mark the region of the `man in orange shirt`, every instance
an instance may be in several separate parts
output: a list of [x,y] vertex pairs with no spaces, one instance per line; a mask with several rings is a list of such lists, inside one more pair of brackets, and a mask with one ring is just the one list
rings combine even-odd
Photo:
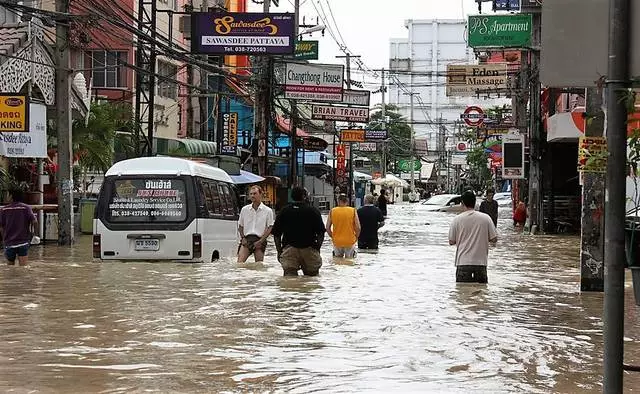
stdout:
[[348,206],[348,197],[344,194],[338,195],[338,207],[333,208],[329,214],[326,225],[326,230],[328,234],[332,239],[334,247],[333,253],[334,257],[347,258],[355,258],[355,245],[361,231],[360,223],[355,208]]

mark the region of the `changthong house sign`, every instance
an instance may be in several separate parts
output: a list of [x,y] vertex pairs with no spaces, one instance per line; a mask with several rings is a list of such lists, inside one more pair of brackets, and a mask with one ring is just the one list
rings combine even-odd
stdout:
[[333,102],[340,102],[343,98],[343,84],[344,66],[340,65],[322,64],[309,64],[291,63],[287,62],[285,67],[284,82],[285,98],[290,99]]
[[191,14],[191,25],[192,53],[198,54],[219,55],[294,55],[294,15],[290,13],[220,13],[198,12]]

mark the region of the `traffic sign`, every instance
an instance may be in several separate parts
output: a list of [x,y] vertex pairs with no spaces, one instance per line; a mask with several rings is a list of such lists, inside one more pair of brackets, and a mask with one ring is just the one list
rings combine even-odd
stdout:
[[463,119],[465,123],[469,126],[474,127],[478,127],[482,125],[484,121],[484,119],[488,118],[488,115],[484,113],[480,107],[476,106],[470,106],[465,109],[464,113],[460,115],[460,119]]

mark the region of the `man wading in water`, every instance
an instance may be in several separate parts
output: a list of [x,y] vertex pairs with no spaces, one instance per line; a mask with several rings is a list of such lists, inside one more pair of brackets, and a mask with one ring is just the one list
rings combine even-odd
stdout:
[[262,189],[258,186],[251,186],[249,195],[252,203],[243,207],[240,213],[238,224],[238,230],[240,234],[241,240],[238,251],[238,263],[244,263],[253,252],[257,264],[263,262],[267,243],[267,239],[271,233],[272,227],[274,223],[274,217],[273,210],[262,203]]
[[492,220],[489,216],[483,213],[475,211],[476,197],[474,193],[470,191],[465,191],[461,197],[465,210],[453,219],[449,232],[449,244],[457,246],[455,261],[456,269],[456,282],[466,282],[487,283],[487,269],[489,244],[497,242],[497,232]]

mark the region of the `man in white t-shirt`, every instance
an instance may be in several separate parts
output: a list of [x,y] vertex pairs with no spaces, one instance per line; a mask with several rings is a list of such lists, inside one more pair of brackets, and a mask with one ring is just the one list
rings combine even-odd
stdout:
[[238,222],[238,229],[240,237],[240,243],[238,251],[238,263],[244,263],[252,253],[254,254],[255,260],[258,264],[263,261],[267,243],[267,239],[271,233],[274,222],[274,214],[272,209],[262,203],[262,196],[263,192],[261,186],[251,186],[249,193],[251,204],[244,206],[241,210]]
[[465,207],[465,211],[456,216],[451,224],[449,232],[449,244],[457,246],[455,262],[456,268],[456,282],[468,282],[487,283],[487,269],[489,244],[495,244],[497,241],[497,232],[490,216],[481,212],[475,211],[476,197],[472,191],[467,191],[462,194],[462,202]]

